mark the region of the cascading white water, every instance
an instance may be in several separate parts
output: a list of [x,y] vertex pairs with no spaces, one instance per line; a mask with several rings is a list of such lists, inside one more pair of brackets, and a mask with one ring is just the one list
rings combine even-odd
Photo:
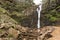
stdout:
[[42,5],[41,6],[40,4],[38,9],[37,7],[38,17],[37,27],[40,28],[40,19],[41,11],[42,7],[41,9]]
[[33,1],[35,4],[36,5],[40,6],[37,8],[38,16],[37,28],[39,29],[40,27],[40,16],[42,8],[42,0],[33,0]]

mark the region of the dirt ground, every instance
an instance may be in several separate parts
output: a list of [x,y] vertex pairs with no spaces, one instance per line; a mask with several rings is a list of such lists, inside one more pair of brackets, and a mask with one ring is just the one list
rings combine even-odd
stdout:
[[47,40],[60,40],[60,27],[53,27],[56,29],[51,33],[52,37]]

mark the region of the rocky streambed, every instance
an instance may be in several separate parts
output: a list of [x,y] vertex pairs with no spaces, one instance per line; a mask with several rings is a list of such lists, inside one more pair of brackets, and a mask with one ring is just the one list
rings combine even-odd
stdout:
[[[9,24],[3,23],[5,24],[0,24],[0,40],[46,40],[51,36],[53,36],[49,34],[53,31],[53,27],[49,26],[44,27],[40,29],[34,28],[23,27],[19,25],[15,24],[13,26],[9,26],[12,24],[7,25]],[[5,26],[6,24],[6,28]],[[10,27],[7,27],[8,26]]]

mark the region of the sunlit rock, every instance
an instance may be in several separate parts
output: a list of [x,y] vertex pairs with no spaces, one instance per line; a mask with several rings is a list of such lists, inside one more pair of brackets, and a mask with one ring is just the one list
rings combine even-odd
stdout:
[[17,38],[20,32],[12,28],[11,27],[8,31],[8,33],[14,37],[15,38]]

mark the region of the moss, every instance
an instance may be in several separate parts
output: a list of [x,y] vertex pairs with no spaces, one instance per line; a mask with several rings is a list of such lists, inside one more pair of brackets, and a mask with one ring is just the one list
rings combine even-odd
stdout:
[[53,22],[57,20],[59,20],[55,17],[50,17],[50,19],[49,20]]
[[9,38],[13,37],[13,35],[9,34],[8,35]]
[[7,12],[5,9],[0,7],[0,12],[4,13]]

